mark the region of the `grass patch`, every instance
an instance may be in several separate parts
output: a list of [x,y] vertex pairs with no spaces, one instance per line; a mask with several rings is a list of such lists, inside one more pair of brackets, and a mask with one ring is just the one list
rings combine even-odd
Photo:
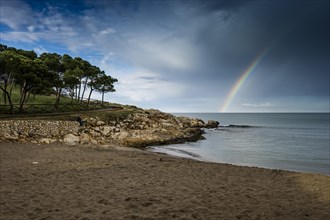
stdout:
[[78,115],[82,117],[96,118],[96,117],[103,121],[107,122],[114,121],[121,121],[126,119],[131,115],[141,110],[137,108],[133,108],[129,106],[123,106],[119,104],[115,104],[118,106],[116,107],[122,107],[122,109],[105,111],[87,112],[82,112],[75,116],[79,116]]
[[[54,113],[60,113],[82,111],[97,110],[106,109],[110,107],[119,107],[119,104],[114,104],[110,106],[110,103],[104,101],[104,105],[101,104],[101,101],[97,100],[91,100],[89,106],[86,101],[81,101],[73,100],[69,97],[63,95],[60,99],[60,103],[58,107],[59,108],[55,108],[56,97],[54,94],[46,95],[30,95],[27,102],[24,104],[22,112],[19,110],[20,92],[18,86],[15,86],[12,91],[12,101],[14,108],[15,115],[37,114]],[[0,90],[0,114],[10,114],[10,108],[8,100],[5,106],[4,99],[4,93]]]
[[14,119],[27,120],[49,120],[70,121],[75,121],[79,115],[82,118],[96,118],[96,117],[105,122],[125,120],[130,114],[132,114],[143,110],[132,106],[121,105],[116,103],[110,103],[111,107],[112,106],[116,108],[111,108],[96,110],[75,111],[69,112],[54,113],[32,114],[22,114],[8,115],[0,114],[0,120]]

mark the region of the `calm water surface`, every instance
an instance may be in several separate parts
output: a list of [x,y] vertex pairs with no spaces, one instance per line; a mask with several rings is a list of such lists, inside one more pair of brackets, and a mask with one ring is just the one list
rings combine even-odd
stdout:
[[219,121],[221,125],[218,129],[205,129],[205,134],[206,140],[202,140],[194,143],[189,143],[157,147],[151,147],[150,150],[178,156],[189,157],[200,160],[251,166],[307,172],[321,173],[330,175],[330,134],[329,113],[222,113],[188,113],[184,114],[180,113],[174,115],[200,118],[206,121],[210,119]]

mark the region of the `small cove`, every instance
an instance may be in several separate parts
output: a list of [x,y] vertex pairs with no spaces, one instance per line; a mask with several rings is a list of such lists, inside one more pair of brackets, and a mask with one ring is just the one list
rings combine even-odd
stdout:
[[329,128],[329,113],[223,113],[194,113],[181,114],[183,113],[174,115],[200,118],[206,121],[209,119],[220,121],[220,126],[216,129],[204,129],[206,140],[181,144],[162,146],[153,146],[149,148],[150,151],[169,154],[175,156],[185,157],[198,160],[241,165],[306,172],[319,173],[330,175]]

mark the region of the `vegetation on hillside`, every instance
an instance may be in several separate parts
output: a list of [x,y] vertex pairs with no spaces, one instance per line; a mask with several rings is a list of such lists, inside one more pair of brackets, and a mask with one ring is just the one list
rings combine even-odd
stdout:
[[[53,94],[52,98],[48,98],[44,99],[39,97],[40,100],[48,100],[44,104],[51,100],[54,109],[58,109],[60,104],[66,103],[75,104],[84,102],[89,107],[93,91],[102,93],[102,106],[104,101],[104,94],[108,92],[115,92],[114,84],[118,80],[106,74],[98,67],[93,65],[79,57],[73,58],[67,54],[61,55],[54,53],[44,53],[39,56],[33,51],[28,51],[7,46],[0,44],[0,89],[1,93],[0,103],[4,102],[4,106],[10,108],[10,113],[14,114],[14,103],[19,102],[19,111],[23,111],[24,107],[32,97],[34,101],[37,95],[49,96]],[[70,98],[60,98],[65,96]],[[87,95],[87,101],[84,99]]]

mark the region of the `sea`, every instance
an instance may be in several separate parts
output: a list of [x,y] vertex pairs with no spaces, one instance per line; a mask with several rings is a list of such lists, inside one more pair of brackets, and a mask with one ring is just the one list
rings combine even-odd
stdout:
[[148,150],[161,153],[204,161],[224,163],[247,166],[286,170],[302,172],[317,173],[330,175],[330,124],[329,113],[176,113],[175,116],[185,116],[195,118],[199,118],[207,122],[209,120],[215,120],[220,122],[219,128],[213,129],[204,129],[204,137],[207,139],[181,144],[162,146],[151,146]]

